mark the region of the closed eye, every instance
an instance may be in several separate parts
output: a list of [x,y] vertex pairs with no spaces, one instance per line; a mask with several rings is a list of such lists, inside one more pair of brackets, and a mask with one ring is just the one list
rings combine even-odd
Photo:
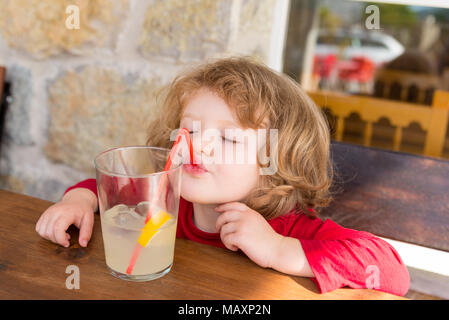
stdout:
[[[234,144],[239,143],[235,140],[228,139],[222,136],[221,139],[222,137],[222,141],[228,142],[232,142]],[[189,131],[190,136],[191,135],[197,132],[198,131]]]
[[224,137],[222,137],[222,140],[226,142],[233,142],[231,143],[236,144],[237,142],[238,141],[228,139]]

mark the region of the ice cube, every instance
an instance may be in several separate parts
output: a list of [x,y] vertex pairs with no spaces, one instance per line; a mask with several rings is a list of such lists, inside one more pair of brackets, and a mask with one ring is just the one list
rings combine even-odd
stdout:
[[123,213],[127,213],[129,209],[127,208],[129,207],[123,204],[118,204],[109,209],[105,211],[104,215],[103,219],[104,218],[105,222],[109,222],[111,224],[116,224],[121,225],[126,222],[125,220],[125,216],[121,216],[120,214]]
[[141,202],[136,206],[135,211],[138,214],[143,217],[146,217],[148,213],[148,211],[150,207],[150,203],[148,201],[145,201]]
[[113,224],[121,227],[130,228],[139,228],[144,226],[144,219],[142,216],[135,212],[134,208],[131,208],[124,204],[119,204],[110,209],[110,213],[109,218]]
[[113,218],[114,222],[118,225],[121,226],[125,226],[130,223],[129,222],[131,218],[129,214],[126,212],[118,212]]
[[131,210],[127,213],[133,217],[133,219],[137,219],[141,220],[145,218],[146,217],[142,215],[134,209],[129,209]]
[[123,204],[120,204],[118,205],[117,205],[113,208],[118,212],[126,212],[130,209],[129,208],[127,205]]

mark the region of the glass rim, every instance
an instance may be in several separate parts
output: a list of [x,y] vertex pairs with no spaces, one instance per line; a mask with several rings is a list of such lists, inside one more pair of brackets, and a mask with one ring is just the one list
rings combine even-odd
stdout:
[[130,146],[114,147],[103,151],[94,158],[94,163],[95,169],[101,172],[101,173],[106,174],[110,176],[114,176],[128,178],[142,178],[151,176],[155,176],[163,174],[167,174],[176,170],[180,168],[183,164],[183,162],[177,165],[173,165],[169,170],[152,173],[144,174],[137,174],[131,175],[116,173],[100,167],[97,160],[103,155],[107,153],[111,152],[115,150],[126,149],[152,149],[162,151],[166,151],[169,155],[171,150],[167,148],[139,145],[134,146]]

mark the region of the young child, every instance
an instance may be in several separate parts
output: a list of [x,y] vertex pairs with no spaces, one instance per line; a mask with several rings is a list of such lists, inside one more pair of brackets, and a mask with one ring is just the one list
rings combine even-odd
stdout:
[[[329,220],[323,221],[317,217],[319,209],[328,205],[331,200],[330,186],[333,178],[332,163],[330,159],[330,137],[327,122],[322,112],[292,79],[248,58],[233,57],[204,64],[175,78],[169,88],[158,117],[149,127],[147,145],[171,148],[170,133],[178,128],[187,128],[191,133],[195,157],[200,164],[200,169],[187,164],[183,165],[181,196],[178,216],[177,237],[236,251],[240,250],[261,267],[274,269],[287,274],[312,278],[321,293],[347,286],[354,288],[372,288],[398,295],[405,295],[409,287],[409,274],[397,252],[389,244],[369,233],[344,228]],[[37,222],[36,231],[45,238],[68,248],[70,236],[65,232],[72,223],[80,228],[79,243],[85,247],[92,234],[94,212],[98,210],[96,179],[87,179],[67,189],[61,201],[48,208]],[[257,145],[257,163],[226,163],[206,161],[216,156],[215,152],[220,149],[225,154],[242,145],[247,160],[256,150],[248,147],[250,139],[256,137],[260,129],[266,129],[265,139]],[[221,135],[220,139],[200,139],[208,129],[216,129]],[[248,141],[237,134],[231,140],[225,129],[240,129]],[[259,154],[269,154],[270,164],[262,163]],[[270,129],[277,129],[277,141],[269,138]],[[264,175],[260,170],[268,166],[273,170]],[[373,282],[367,280],[372,275],[378,278]]]

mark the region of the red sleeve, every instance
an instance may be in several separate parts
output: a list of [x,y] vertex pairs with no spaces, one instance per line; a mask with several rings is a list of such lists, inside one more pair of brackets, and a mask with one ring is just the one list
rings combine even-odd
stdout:
[[370,288],[401,296],[405,295],[409,289],[410,279],[408,271],[397,252],[390,244],[368,232],[358,231],[342,227],[330,220],[322,221],[318,218],[310,218],[303,214],[298,215],[289,215],[279,220],[274,229],[283,235],[299,239],[315,278],[312,279],[322,293],[328,292],[347,285],[352,288]]
[[86,188],[94,192],[98,199],[97,187],[96,183],[96,179],[88,179],[81,181],[74,185],[69,187],[64,193],[64,195],[69,191],[76,188]]
[[[105,208],[110,208],[117,204],[134,205],[142,201],[147,200],[150,193],[150,189],[151,181],[144,178],[133,178],[102,175],[98,188],[96,179],[86,179],[68,188],[64,193],[64,194],[73,189],[78,188],[87,188],[95,194],[98,201],[98,191],[100,191],[100,198]],[[167,184],[167,200],[173,195],[173,188],[169,188]],[[169,201],[166,208],[170,209],[168,206],[174,202]]]
[[[101,179],[102,179],[100,188],[102,188],[102,192],[99,193],[103,195],[104,206],[108,208],[120,203],[128,205],[138,203],[146,199],[148,191],[149,185],[146,179],[106,176],[108,175],[102,175]],[[96,179],[86,179],[68,188],[64,193],[64,194],[73,189],[78,188],[86,188],[93,192],[97,196],[98,201],[98,191]]]

